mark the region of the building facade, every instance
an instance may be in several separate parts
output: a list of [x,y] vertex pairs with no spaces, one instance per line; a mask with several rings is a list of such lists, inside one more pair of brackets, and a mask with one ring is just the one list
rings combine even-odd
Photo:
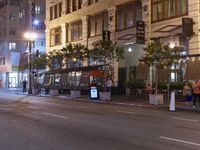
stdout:
[[[148,43],[152,41],[159,40],[172,46],[183,46],[189,55],[199,54],[200,50],[199,22],[200,4],[198,0],[122,0],[46,0],[46,40],[47,52],[56,49],[60,49],[68,43],[75,43],[79,42],[85,45],[90,49],[92,49],[92,44],[94,41],[102,39],[102,30],[109,30],[111,33],[111,40],[117,43],[125,49],[125,58],[118,63],[113,64],[114,85],[122,88],[118,91],[125,91],[126,86],[126,82],[132,78],[137,78],[147,80],[151,77],[147,75],[144,67],[139,63],[139,59],[144,55],[143,47]],[[136,25],[137,21],[145,21],[145,44],[137,44],[136,32]],[[182,28],[182,18],[192,18],[194,23],[193,28],[194,34],[189,36],[184,36]],[[182,77],[179,72],[180,65],[172,66],[172,71],[169,75],[164,77],[163,80],[170,80],[175,81]],[[184,74],[187,73],[186,68]]]
[[22,86],[22,81],[27,79],[27,71],[26,67],[28,58],[27,53],[27,42],[24,37],[24,33],[33,30],[37,34],[37,38],[34,43],[32,51],[33,55],[37,49],[41,52],[45,52],[45,34],[44,30],[45,10],[45,1],[35,0],[34,1],[28,0],[1,0],[0,3],[0,88],[16,88]]

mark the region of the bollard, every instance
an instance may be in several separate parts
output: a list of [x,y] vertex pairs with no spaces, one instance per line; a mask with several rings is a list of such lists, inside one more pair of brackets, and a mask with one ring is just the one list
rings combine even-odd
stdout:
[[175,91],[172,91],[171,93],[170,106],[169,111],[170,111],[174,112],[175,110]]

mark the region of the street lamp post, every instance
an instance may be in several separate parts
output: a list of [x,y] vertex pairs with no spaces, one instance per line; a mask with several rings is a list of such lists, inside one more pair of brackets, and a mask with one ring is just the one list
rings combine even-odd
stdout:
[[31,56],[32,50],[32,45],[34,42],[36,38],[36,34],[33,32],[26,32],[24,35],[24,36],[28,43],[28,61],[29,67],[28,76],[29,74],[28,83],[28,94],[32,94],[32,66],[30,64],[32,61],[32,54]]

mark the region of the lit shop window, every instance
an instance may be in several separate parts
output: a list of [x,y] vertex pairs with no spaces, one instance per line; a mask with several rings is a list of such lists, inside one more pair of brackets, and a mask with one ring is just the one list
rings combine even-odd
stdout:
[[9,43],[9,50],[16,50],[16,43]]

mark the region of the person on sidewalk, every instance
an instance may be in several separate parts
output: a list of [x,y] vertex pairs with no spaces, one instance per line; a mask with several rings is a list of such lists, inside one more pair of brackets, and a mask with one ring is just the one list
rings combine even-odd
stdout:
[[150,83],[146,85],[145,92],[146,90],[147,97],[148,97],[150,96],[148,95],[153,93],[153,89]]
[[198,98],[198,100],[200,105],[200,82],[199,84],[198,80],[194,80],[196,81],[192,84],[193,96],[194,96],[193,103],[193,108],[197,107],[196,106],[196,102]]
[[186,102],[186,106],[188,107],[192,107],[192,101],[193,97],[192,94],[192,90],[188,83],[189,82],[185,82],[185,84],[183,88],[183,95]]
[[25,79],[23,82],[23,93],[26,93],[26,89],[27,81]]
[[108,78],[106,82],[106,90],[107,92],[111,92],[113,82],[112,84],[112,82],[111,78]]

